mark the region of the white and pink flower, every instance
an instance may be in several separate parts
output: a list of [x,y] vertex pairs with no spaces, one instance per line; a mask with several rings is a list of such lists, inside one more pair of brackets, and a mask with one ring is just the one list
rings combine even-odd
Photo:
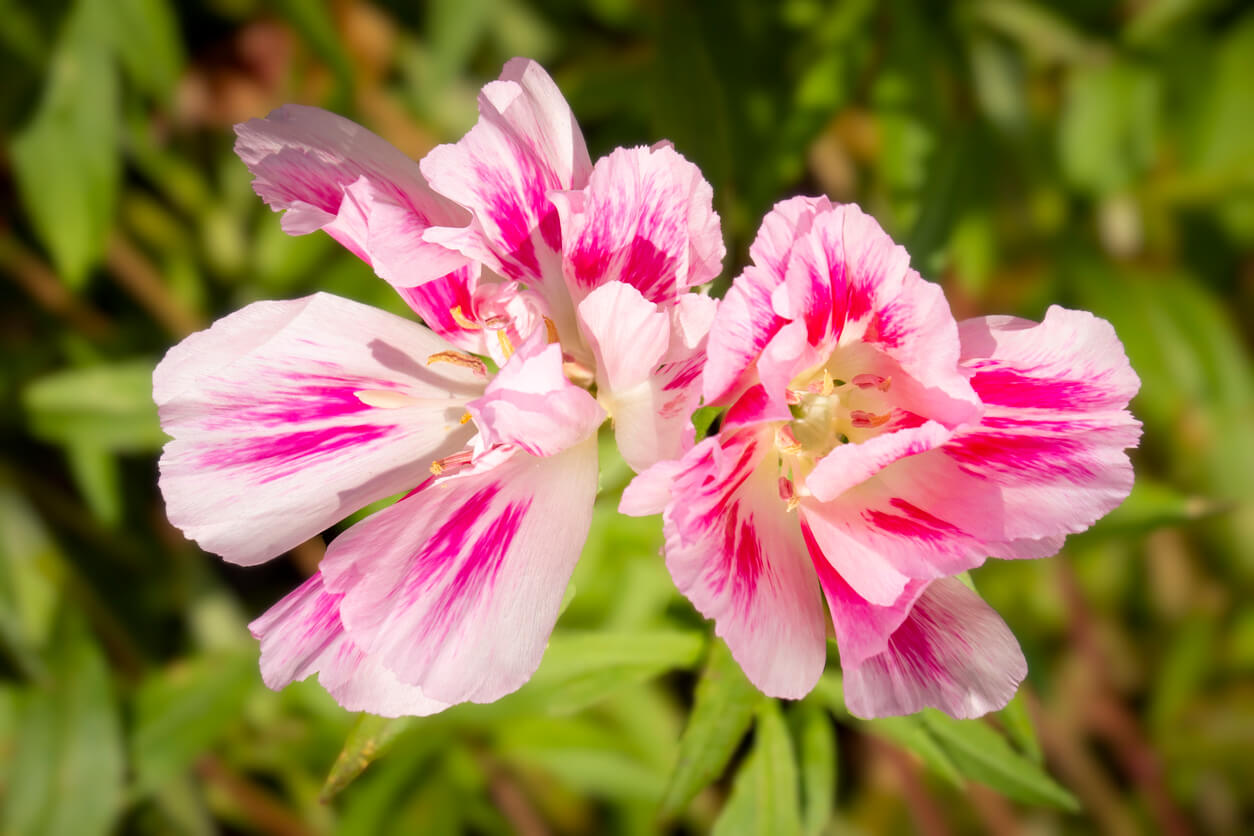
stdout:
[[1052,307],[1041,324],[1004,316],[954,322],[940,287],[923,280],[876,222],[853,205],[834,205],[822,198],[797,198],[780,203],[766,218],[751,251],[752,261],[721,303],[710,332],[703,386],[706,403],[728,405],[717,433],[639,475],[624,493],[621,510],[634,514],[663,513],[666,562],[680,590],[710,619],[752,681],[767,694],[796,699],[812,689],[825,664],[826,601],[840,654],[849,709],[864,717],[911,713],[931,705],[958,717],[974,717],[1006,705],[1027,672],[1022,652],[1002,619],[955,576],[982,563],[986,557],[1029,558],[1054,554],[1067,534],[1084,530],[1127,497],[1133,474],[1125,449],[1138,443],[1140,426],[1125,408],[1140,385],[1110,324],[1089,314]]
[[[271,559],[371,503],[409,490],[401,500],[358,523],[332,542],[317,574],[251,625],[261,642],[263,679],[276,688],[314,673],[343,706],[386,715],[429,714],[456,702],[494,700],[522,685],[538,665],[589,527],[597,486],[597,428],[611,416],[623,456],[638,470],[683,453],[693,442],[689,417],[700,398],[700,373],[715,303],[688,290],[716,276],[724,251],[710,188],[696,168],[667,145],[617,150],[593,165],[569,108],[551,78],[534,62],[515,59],[482,91],[479,122],[460,142],[433,150],[419,165],[361,127],[319,109],[291,106],[239,126],[236,150],[255,175],[255,187],[293,235],[324,229],[394,285],[427,326],[329,295],[250,305],[173,347],[154,372],[154,394],[169,441],[161,458],[161,484],[171,521],[205,548],[246,566]],[[491,376],[484,355],[501,369]]]

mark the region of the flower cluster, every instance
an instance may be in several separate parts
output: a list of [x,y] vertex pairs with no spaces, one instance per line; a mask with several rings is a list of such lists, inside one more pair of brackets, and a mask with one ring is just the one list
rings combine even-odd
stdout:
[[[697,289],[720,273],[724,249],[711,189],[697,168],[666,144],[616,150],[593,164],[569,107],[548,75],[533,62],[515,58],[480,94],[478,123],[458,143],[437,147],[418,164],[360,126],[319,109],[291,106],[238,126],[236,151],[255,176],[254,186],[292,235],[325,230],[394,287],[426,326],[328,294],[249,305],[172,348],[154,373],[154,395],[168,435],[159,477],[171,521],[203,547],[241,565],[268,561],[378,499],[406,494],[333,539],[316,574],[253,623],[265,682],[275,689],[313,674],[344,707],[390,716],[431,714],[457,702],[490,702],[520,687],[537,668],[590,524],[598,474],[596,434],[609,417],[621,455],[639,475],[623,494],[623,513],[663,513],[668,566],[680,590],[708,617],[754,683],[770,695],[798,698],[812,688],[825,663],[827,603],[840,651],[850,709],[865,716],[911,712],[930,704],[962,717],[1003,706],[1025,674],[1024,658],[1002,620],[955,577],[987,557],[1043,557],[1123,500],[1133,477],[1124,449],[1136,443],[1139,427],[1125,409],[1138,384],[1109,325],[1087,314],[1053,308],[1040,325],[1002,316],[955,323],[939,288],[922,280],[875,222],[856,208],[804,197],[780,203],[764,220],[749,266],[719,303]],[[701,402],[726,408],[716,432],[698,442],[690,418]]]

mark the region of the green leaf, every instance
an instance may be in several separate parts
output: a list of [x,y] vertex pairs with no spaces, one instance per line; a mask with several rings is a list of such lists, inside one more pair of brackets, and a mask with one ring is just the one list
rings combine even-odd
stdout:
[[149,94],[163,101],[169,101],[182,71],[184,60],[181,36],[176,18],[168,0],[111,0],[108,20],[114,48],[132,82]]
[[1012,700],[996,716],[1015,745],[1036,764],[1043,764],[1044,757],[1031,716],[1028,711],[1024,691],[1020,690]]
[[135,714],[131,745],[136,793],[143,795],[157,790],[183,773],[199,755],[209,749],[238,721],[242,709],[257,680],[255,652],[250,647],[247,652],[202,656],[151,675],[142,683],[135,700]]
[[859,722],[859,727],[866,732],[888,740],[919,757],[924,764],[936,775],[942,778],[955,787],[961,789],[965,782],[953,761],[921,721],[918,715],[884,717]]
[[319,798],[325,803],[331,800],[356,779],[375,760],[387,752],[398,736],[412,725],[415,719],[411,717],[387,718],[369,714],[361,714],[349,734],[323,786]]
[[1076,67],[1068,80],[1059,127],[1059,152],[1064,173],[1073,184],[1087,191],[1102,194],[1129,186],[1151,163],[1156,148],[1160,91],[1158,79],[1148,71],[1128,63],[1111,63],[1107,65]]
[[25,836],[87,836],[110,833],[122,807],[124,766],[120,723],[106,661],[77,614],[66,610],[63,615],[50,662],[51,688],[28,687],[22,697],[13,760],[22,767],[13,771],[0,818],[0,831]]
[[677,668],[691,668],[698,663],[705,644],[704,635],[693,631],[652,631],[637,633],[564,632],[554,635],[540,667],[524,690],[530,698],[541,694],[549,712],[557,714],[574,712],[607,697],[627,685],[645,680]]
[[74,288],[82,285],[105,249],[120,178],[119,125],[119,87],[115,65],[107,46],[95,31],[98,14],[93,7],[97,0],[79,0],[65,24],[51,59],[41,101],[32,120],[17,133],[11,144],[12,163],[22,205],[29,216],[35,232],[48,250],[61,277]]
[[956,720],[934,709],[927,709],[921,715],[927,727],[941,743],[960,772],[967,777],[997,790],[1010,798],[1027,803],[1052,806],[1071,812],[1080,811],[1079,803],[1073,795],[1057,783],[1035,763],[1014,751],[1003,737],[987,724],[978,720]]
[[712,832],[716,836],[743,836],[753,834],[765,836],[791,836],[802,832],[797,769],[793,746],[776,701],[767,699],[761,703],[753,749],[737,774],[727,803],[714,824]]
[[751,724],[755,708],[764,697],[746,678],[723,641],[717,639],[712,642],[705,669],[695,689],[694,705],[679,743],[679,755],[661,805],[661,813],[665,818],[680,812],[699,791],[719,777]]
[[115,452],[144,452],[159,449],[166,439],[159,426],[156,407],[152,399],[152,362],[144,358],[124,362],[56,372],[31,383],[22,391],[22,399],[32,433],[43,440],[59,443],[82,445]]
[[801,703],[794,711],[798,743],[802,796],[802,815],[803,831],[810,836],[815,836],[824,832],[833,814],[833,802],[836,789],[837,772],[836,749],[836,730],[829,714],[811,703]]
[[120,476],[116,458],[112,453],[95,445],[72,442],[64,446],[72,475],[80,493],[95,518],[109,526],[120,522],[123,509]]
[[23,675],[30,679],[44,681],[48,675],[41,655],[49,641],[54,626],[64,573],[64,568],[56,546],[35,510],[19,492],[0,479],[0,644]]

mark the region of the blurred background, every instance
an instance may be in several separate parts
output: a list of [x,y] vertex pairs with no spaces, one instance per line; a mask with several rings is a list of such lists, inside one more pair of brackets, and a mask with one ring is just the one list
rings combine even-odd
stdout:
[[[187,833],[787,833],[1241,833],[1254,819],[1249,753],[1254,750],[1254,344],[1254,10],[1235,0],[876,2],[872,0],[591,0],[333,0],[0,0],[0,668],[0,834]],[[246,624],[314,569],[322,549],[315,541],[263,567],[237,569],[199,550],[168,525],[154,481],[162,436],[150,398],[150,369],[173,342],[250,301],[328,291],[405,313],[391,289],[322,233],[291,239],[251,190],[249,174],[232,153],[231,125],[291,101],[321,105],[360,121],[416,158],[474,124],[477,91],[514,54],[542,61],[569,99],[595,158],[614,147],[670,139],[713,183],[729,254],[717,294],[741,268],[760,217],[776,201],[801,192],[861,203],[908,250],[921,273],[943,284],[958,317],[1005,312],[1039,319],[1050,303],[1090,309],[1113,322],[1144,385],[1132,408],[1145,425],[1135,492],[1123,507],[1048,561],[988,564],[973,581],[1019,636],[1032,670],[1020,698],[991,722],[956,723],[934,715],[866,724],[843,713],[835,658],[815,695],[791,705],[756,698],[671,584],[659,557],[660,521],[620,519],[612,512],[628,472],[610,459],[591,538],[541,674],[516,696],[422,720],[389,724],[344,713],[311,681],[274,694],[262,686]]]

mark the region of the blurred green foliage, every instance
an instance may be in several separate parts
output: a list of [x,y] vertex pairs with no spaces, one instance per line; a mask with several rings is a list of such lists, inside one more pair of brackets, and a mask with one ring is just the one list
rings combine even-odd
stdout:
[[[968,0],[947,4],[905,0],[658,0],[433,0],[429,3],[279,0],[0,0],[0,213],[0,421],[0,832],[7,834],[206,833],[952,832],[1238,833],[1254,814],[1247,767],[1254,737],[1254,414],[1254,11],[1236,0]],[[627,470],[607,466],[592,535],[543,666],[529,686],[492,706],[459,706],[435,717],[392,723],[345,714],[311,681],[274,694],[261,685],[245,624],[311,571],[321,553],[316,541],[267,566],[241,571],[197,550],[166,523],[154,478],[161,438],[147,382],[154,360],[175,340],[249,301],[326,290],[404,313],[392,290],[322,234],[290,239],[249,188],[249,175],[231,152],[230,125],[292,100],[328,106],[366,124],[415,157],[473,124],[476,90],[516,53],[543,61],[567,95],[594,152],[669,138],[713,183],[730,255],[719,293],[738,271],[762,213],[775,201],[802,192],[861,202],[910,252],[917,268],[944,286],[958,316],[1008,312],[1036,318],[1052,303],[1088,308],[1113,321],[1144,384],[1133,410],[1145,423],[1136,490],[1124,506],[1049,561],[984,566],[972,579],[1020,637],[1032,669],[1023,693],[991,722],[958,722],[934,713],[865,723],[845,713],[835,662],[807,700],[783,705],[755,693],[670,582],[659,558],[660,526],[613,513]]]

